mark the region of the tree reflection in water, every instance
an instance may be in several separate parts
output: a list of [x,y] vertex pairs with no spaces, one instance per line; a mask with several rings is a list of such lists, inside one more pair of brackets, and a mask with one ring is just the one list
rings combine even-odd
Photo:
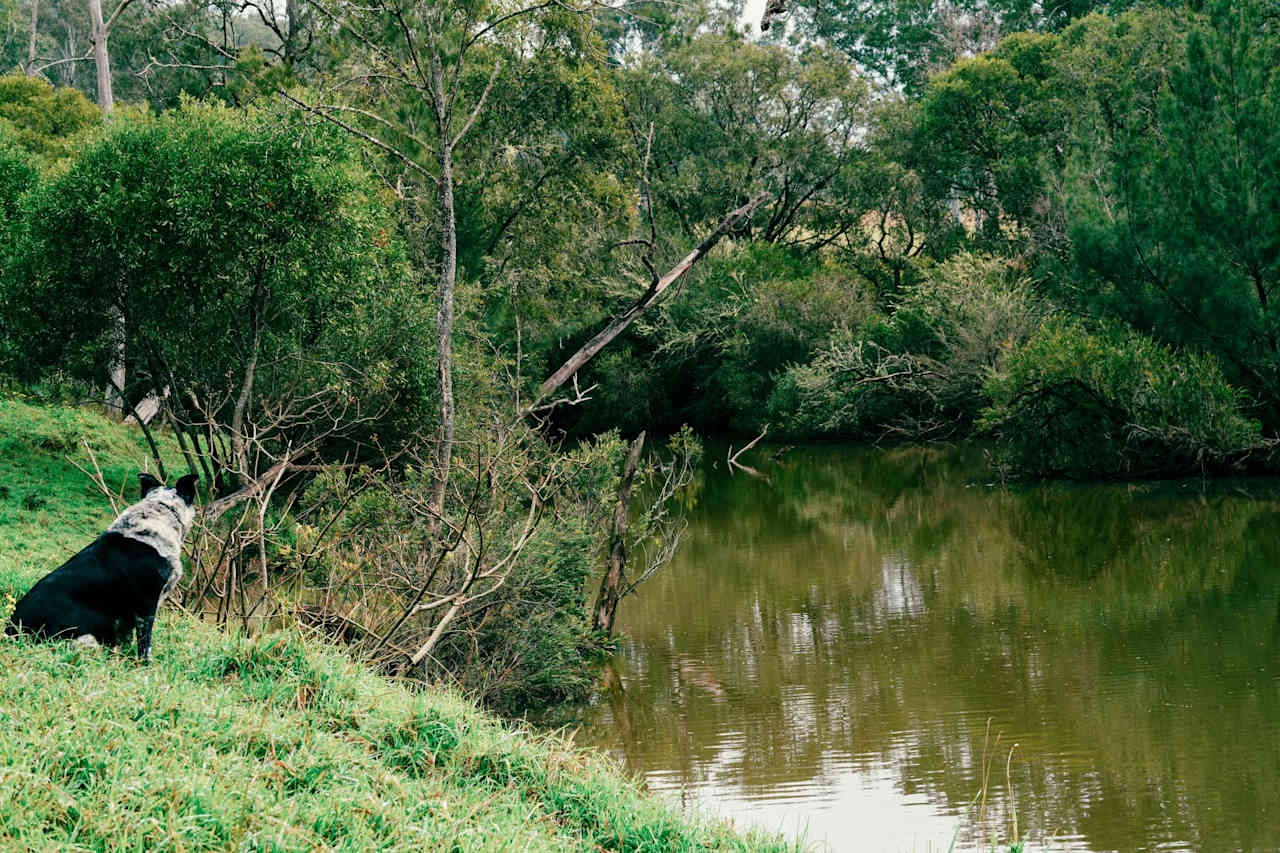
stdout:
[[[773,463],[765,449],[754,462],[770,479],[729,476],[722,464],[703,473],[685,542],[673,565],[622,606],[618,671],[625,686],[589,709],[579,740],[609,748],[653,786],[774,828],[808,825],[810,839],[827,839],[836,850],[945,849],[955,826],[963,824],[962,844],[1008,838],[1009,802],[1003,756],[1015,741],[1012,801],[1034,848],[1135,851],[1179,846],[1214,851],[1280,849],[1280,822],[1263,818],[1280,791],[1280,486],[1260,481],[1006,487],[989,486],[980,448],[861,450],[826,447],[794,450]],[[1001,736],[985,822],[959,819],[981,784],[983,755],[993,755],[987,725]]]

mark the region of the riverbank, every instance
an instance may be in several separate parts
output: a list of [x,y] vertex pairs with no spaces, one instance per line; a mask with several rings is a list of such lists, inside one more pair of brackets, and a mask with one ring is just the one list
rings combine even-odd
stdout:
[[[793,848],[771,836],[736,834],[729,825],[687,815],[639,789],[606,760],[555,737],[497,721],[449,690],[419,690],[376,675],[328,644],[292,631],[251,638],[230,635],[170,609],[157,623],[155,664],[141,667],[127,654],[9,640],[0,642],[0,840],[4,849],[138,849],[227,850],[417,849],[551,851],[787,850]],[[71,460],[90,465],[90,448],[108,483],[123,484],[133,477],[145,453],[141,433],[79,409],[0,400],[0,617],[28,586],[110,521],[110,509]]]

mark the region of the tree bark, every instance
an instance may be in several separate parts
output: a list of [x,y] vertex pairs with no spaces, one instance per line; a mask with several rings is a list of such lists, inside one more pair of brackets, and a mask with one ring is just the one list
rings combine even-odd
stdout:
[[91,35],[97,76],[98,103],[103,112],[108,114],[112,111],[114,104],[111,73],[107,42],[108,38],[108,30],[103,18],[101,0],[87,0],[92,29]]
[[27,61],[27,66],[26,70],[28,75],[34,75],[34,71],[36,56],[38,22],[39,0],[31,0],[30,29],[28,42]]
[[254,329],[251,350],[244,372],[241,389],[234,407],[231,428],[232,457],[237,468],[236,475],[247,480],[250,476],[248,454],[244,431],[244,420],[252,393],[259,355],[261,335],[261,327],[255,309]]
[[124,414],[124,401],[122,392],[125,386],[125,352],[126,332],[125,317],[119,306],[112,306],[108,311],[108,321],[110,325],[110,361],[108,367],[108,379],[104,396],[104,400],[108,415],[118,420],[122,419]]
[[742,206],[728,214],[711,233],[699,243],[697,247],[649,288],[629,309],[609,323],[606,327],[578,350],[541,384],[537,398],[525,409],[527,413],[553,393],[649,308],[665,291],[718,243],[720,239],[733,230],[769,196],[768,192],[762,192]]
[[438,284],[437,347],[437,377],[440,389],[440,422],[431,500],[435,515],[434,523],[437,527],[439,519],[443,517],[446,488],[450,472],[455,430],[455,412],[453,386],[452,342],[454,319],[454,295],[456,279],[456,225],[454,204],[452,152],[445,141],[440,151],[439,198],[439,212],[441,223],[441,267]]
[[430,499],[434,517],[430,522],[434,533],[438,533],[440,521],[443,517],[454,442],[455,409],[454,404],[452,351],[457,255],[453,176],[453,147],[443,70],[437,44],[430,45],[430,64],[433,107],[439,144],[438,159],[438,210],[441,232],[437,327],[437,377],[440,389],[440,422],[434,476]]
[[609,565],[598,592],[593,610],[593,630],[602,632],[607,636],[611,636],[624,583],[627,554],[626,541],[631,493],[645,439],[645,433],[641,432],[632,445],[626,460],[619,485],[617,503],[611,527]]

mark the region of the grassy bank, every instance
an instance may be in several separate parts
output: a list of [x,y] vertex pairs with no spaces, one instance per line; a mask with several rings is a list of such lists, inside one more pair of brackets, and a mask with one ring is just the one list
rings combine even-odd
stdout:
[[[156,664],[144,668],[124,654],[0,640],[0,845],[2,849],[345,850],[449,849],[459,851],[789,849],[777,839],[735,834],[728,827],[691,818],[639,790],[603,759],[571,748],[563,740],[497,722],[448,691],[417,691],[378,676],[321,642],[289,631],[252,639],[228,635],[170,610],[156,624]],[[109,483],[125,483],[143,456],[142,436],[83,411],[0,401],[0,616],[27,586],[102,528],[111,510],[67,458],[86,459],[81,437],[92,447]]]

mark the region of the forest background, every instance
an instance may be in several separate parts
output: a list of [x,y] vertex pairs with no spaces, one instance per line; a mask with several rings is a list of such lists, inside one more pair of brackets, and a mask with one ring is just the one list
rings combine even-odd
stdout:
[[[88,402],[144,426],[145,466],[202,473],[206,514],[194,542],[186,606],[224,624],[307,623],[391,672],[456,683],[508,714],[584,696],[594,681],[620,601],[669,558],[696,492],[700,437],[875,441],[985,440],[1002,476],[1099,478],[1273,472],[1280,414],[1280,118],[1280,2],[823,1],[767,11],[767,32],[737,4],[428,2],[424,0],[195,2],[0,0],[0,141],[0,372],[11,407]],[[118,497],[125,472],[95,470],[98,489]]]

